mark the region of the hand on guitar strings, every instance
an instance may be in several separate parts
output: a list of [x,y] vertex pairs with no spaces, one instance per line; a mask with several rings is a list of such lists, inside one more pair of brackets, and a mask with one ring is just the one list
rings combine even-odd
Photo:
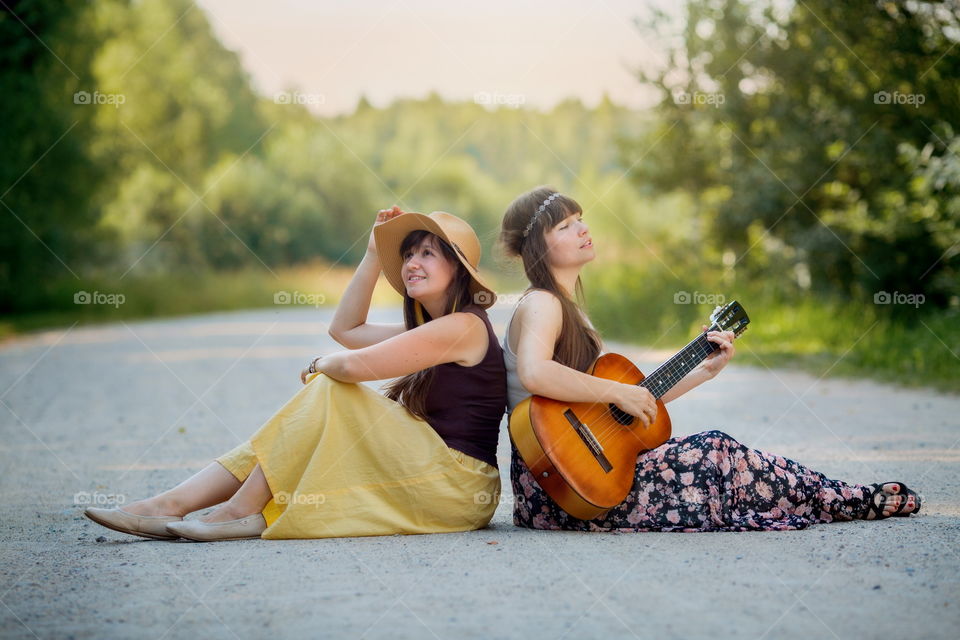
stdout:
[[640,419],[644,426],[650,426],[655,421],[657,413],[656,399],[649,390],[638,385],[628,384],[622,384],[617,387],[618,397],[615,403],[621,410]]
[[[729,362],[735,353],[735,348],[733,344],[736,336],[733,331],[710,331],[706,333],[708,341],[712,342],[718,345],[720,349],[710,354],[700,365],[713,379]],[[704,324],[701,330],[706,331],[708,327]]]

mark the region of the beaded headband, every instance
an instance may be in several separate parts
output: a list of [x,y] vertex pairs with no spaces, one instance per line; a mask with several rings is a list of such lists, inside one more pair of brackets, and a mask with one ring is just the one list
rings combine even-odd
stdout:
[[559,192],[555,192],[544,200],[540,205],[523,232],[523,237],[526,238],[529,234],[538,217],[545,211],[547,207],[553,200],[561,195]]

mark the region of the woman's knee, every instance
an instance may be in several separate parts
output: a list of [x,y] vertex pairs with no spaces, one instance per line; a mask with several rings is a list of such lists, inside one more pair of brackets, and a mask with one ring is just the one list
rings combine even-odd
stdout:
[[699,435],[706,441],[711,443],[717,447],[736,445],[740,444],[737,440],[725,432],[718,429],[714,429],[703,432]]

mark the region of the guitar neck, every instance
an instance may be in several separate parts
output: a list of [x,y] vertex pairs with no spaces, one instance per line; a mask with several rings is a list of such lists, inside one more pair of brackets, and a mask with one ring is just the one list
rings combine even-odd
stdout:
[[[701,362],[720,347],[714,343],[709,341],[704,333],[695,338],[676,354],[640,382],[639,386],[646,388],[658,399],[662,397]],[[709,331],[718,330],[714,325]]]

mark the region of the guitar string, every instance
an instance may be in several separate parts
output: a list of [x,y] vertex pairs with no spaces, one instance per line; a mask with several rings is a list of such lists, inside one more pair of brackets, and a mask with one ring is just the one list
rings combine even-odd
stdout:
[[[723,330],[719,322],[713,322],[707,330],[693,339],[674,356],[663,363],[641,381],[635,384],[651,390],[649,384],[659,380],[662,387],[665,382],[671,383],[664,390],[664,394],[681,380],[711,353],[721,348],[707,339],[707,333],[716,330]],[[608,406],[602,419],[592,425],[585,425],[602,449],[601,441],[613,433],[626,427],[633,429],[637,427],[632,423],[640,418],[632,415],[633,420],[630,425],[624,425],[614,417],[612,408]],[[695,354],[696,358],[684,359],[685,354]],[[659,400],[663,394],[654,397]],[[666,377],[666,381],[662,381],[662,377]]]
[[[641,381],[634,386],[642,386],[653,392],[650,386],[643,384],[649,382],[654,382],[666,376],[666,382],[671,383],[666,388],[664,393],[674,386],[710,354],[720,347],[714,349],[709,346],[715,344],[706,340],[706,334],[701,334]],[[602,419],[594,424],[596,428],[595,436],[598,441],[625,427],[634,428],[633,425],[624,425],[613,416],[613,410],[608,407]],[[696,356],[686,359],[685,354]],[[634,421],[641,419],[636,416],[632,416]],[[676,361],[680,361],[683,365],[678,365]],[[590,425],[590,429],[594,432],[594,427]],[[663,394],[659,396],[654,395],[658,400]],[[693,365],[688,367],[689,362]],[[712,328],[707,331],[715,330]]]
[[[675,362],[664,368],[655,376],[652,374],[636,385],[648,389],[654,396],[658,400],[701,362],[711,352],[706,352],[699,346],[681,353],[680,365]],[[615,417],[614,409],[608,408],[602,420],[595,423],[599,438],[604,439],[612,433],[625,428],[637,428],[637,424],[624,425]],[[641,419],[617,407],[622,412],[631,417],[631,423]]]
[[[721,348],[705,338],[707,332],[720,329],[719,325],[713,324],[706,332],[699,335],[690,342],[673,357],[668,360],[641,381],[637,386],[643,386],[649,390],[650,384],[666,376],[666,382],[671,383],[664,389],[664,394],[681,380],[711,353]],[[598,442],[617,430],[627,426],[620,423],[613,415],[612,410],[608,408],[603,419],[593,424],[597,425],[597,437]],[[683,356],[688,353],[694,354],[698,357],[684,360]],[[663,386],[663,380],[656,386]],[[663,394],[655,397],[659,400]],[[682,365],[676,364],[679,359]],[[634,421],[639,417],[633,416]]]
[[[634,385],[650,389],[650,385],[656,382],[658,387],[662,387],[665,383],[669,383],[661,395],[654,397],[659,401],[662,396],[672,388],[708,356],[722,347],[707,339],[707,333],[714,330],[724,330],[719,322],[712,324],[704,333],[700,334],[684,347],[674,356],[659,366],[650,375]],[[640,418],[632,416],[631,425],[623,425],[614,417],[612,408],[608,405],[603,417],[593,429],[590,425],[585,425],[590,432],[594,434],[594,440],[600,447],[602,456],[602,441],[616,431],[627,427],[632,431],[638,426],[634,424]],[[738,322],[735,332],[738,336],[747,325]],[[618,407],[621,412],[628,414]]]
[[[652,383],[660,381],[657,386],[662,387],[665,382],[669,384],[660,396],[654,394],[657,401],[709,355],[721,348],[706,339],[706,332],[697,336],[674,356],[665,362],[634,386],[642,386],[653,392],[651,388]],[[588,425],[598,442],[606,438],[613,433],[626,427],[633,429],[635,425],[624,425],[614,417],[613,410],[608,407],[602,420],[594,423],[596,430]],[[720,326],[714,325],[706,331],[719,330]],[[691,354],[696,357],[685,359],[685,354]],[[638,416],[632,416],[634,421],[639,420]]]

